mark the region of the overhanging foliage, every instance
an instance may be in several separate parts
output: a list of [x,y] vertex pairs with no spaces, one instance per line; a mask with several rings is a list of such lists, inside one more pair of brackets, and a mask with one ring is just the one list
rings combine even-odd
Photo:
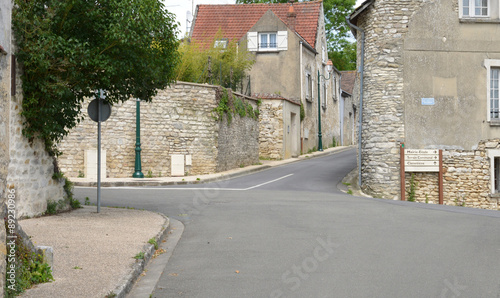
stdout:
[[49,152],[57,153],[54,146],[73,127],[80,121],[79,115],[84,97],[93,97],[96,90],[103,89],[107,91],[107,100],[114,104],[133,97],[148,101],[156,94],[156,90],[168,86],[174,79],[174,70],[179,60],[177,50],[178,44],[175,38],[177,28],[172,15],[164,10],[162,2],[158,0],[94,0],[14,0],[13,25],[17,47],[16,55],[22,66],[23,96],[24,135],[30,139],[37,137],[43,139]]

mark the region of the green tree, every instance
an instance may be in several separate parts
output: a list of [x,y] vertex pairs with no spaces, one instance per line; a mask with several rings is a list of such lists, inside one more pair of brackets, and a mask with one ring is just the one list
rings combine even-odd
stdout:
[[[222,34],[219,32],[209,45],[202,43],[189,43],[186,41],[182,43],[179,48],[179,52],[181,56],[181,60],[176,70],[176,79],[181,81],[216,84],[235,90],[240,89],[245,76],[245,72],[250,69],[255,61],[253,54],[238,46],[237,42],[221,39]],[[216,45],[216,41],[221,41]]]
[[356,47],[356,42],[351,42],[347,40],[341,41],[342,45],[340,49],[336,51],[331,49],[328,54],[329,57],[332,61],[334,65],[337,69],[341,71],[348,70],[356,70],[356,54],[357,56]]
[[[344,61],[335,61],[339,59],[350,59],[354,53],[356,56],[356,45],[351,41],[352,35],[349,27],[346,21],[346,17],[352,12],[355,4],[355,0],[324,0],[323,4],[325,19],[325,29],[327,37],[328,47],[330,49],[329,56],[332,60],[336,68],[340,70],[350,70],[355,68],[355,61],[354,64]],[[290,1],[286,0],[237,0],[236,3],[243,3],[247,4],[254,3],[286,3]],[[316,0],[304,0],[300,2],[315,1]]]
[[93,0],[14,0],[13,25],[17,46],[16,55],[22,66],[23,96],[23,115],[25,120],[23,134],[30,139],[37,137],[43,139],[49,152],[58,153],[54,145],[73,127],[81,120],[79,115],[84,98],[94,96],[96,91],[100,89],[106,90],[107,100],[113,104],[134,97],[150,101],[156,92],[174,81],[174,70],[178,62],[177,43],[175,36],[177,28],[173,16],[165,10],[160,0]]

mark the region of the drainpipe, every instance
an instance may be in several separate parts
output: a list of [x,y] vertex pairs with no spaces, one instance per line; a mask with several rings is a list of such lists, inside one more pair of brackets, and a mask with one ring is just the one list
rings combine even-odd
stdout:
[[[303,58],[302,54],[303,50],[303,42],[301,41],[298,43],[300,44],[299,49],[299,67],[300,87],[300,103],[302,107],[303,101]],[[303,129],[303,124],[301,120],[300,119],[300,112],[299,115],[299,121],[301,129],[301,135],[300,140],[301,142],[300,147],[301,152],[302,154],[303,146],[303,134],[304,136]]]
[[[344,146],[344,130],[343,126],[344,124],[344,120],[345,102],[343,102],[342,91],[341,84],[342,78],[342,74],[340,74],[339,77],[339,96],[337,97],[339,109],[340,129],[340,138],[341,146]],[[342,111],[340,110],[341,106],[341,100],[342,102]]]
[[362,129],[363,107],[363,85],[364,63],[364,50],[365,34],[363,30],[350,22],[350,16],[346,18],[346,19],[349,26],[357,31],[361,33],[361,63],[359,71],[360,71],[360,102],[359,121],[358,146],[359,160],[359,164],[358,168],[359,172],[358,182],[360,187],[362,186],[362,174],[361,170],[362,164]]

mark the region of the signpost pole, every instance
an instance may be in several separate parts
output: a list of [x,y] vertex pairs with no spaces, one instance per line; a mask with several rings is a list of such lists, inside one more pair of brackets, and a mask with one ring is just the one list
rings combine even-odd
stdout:
[[99,91],[98,100],[97,110],[98,128],[98,138],[97,159],[97,213],[101,212],[100,211],[101,195],[101,105],[103,93],[103,89]]
[[404,147],[404,143],[401,143],[400,148],[400,180],[401,196],[401,200],[404,201],[406,200],[405,193],[405,164]]
[[438,176],[439,192],[439,204],[443,205],[443,196],[444,198],[443,191],[443,161],[442,155],[443,157],[442,150],[439,150],[439,172]]

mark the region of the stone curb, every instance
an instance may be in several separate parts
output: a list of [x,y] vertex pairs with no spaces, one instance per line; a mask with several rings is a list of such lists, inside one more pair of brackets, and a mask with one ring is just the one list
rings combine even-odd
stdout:
[[[101,187],[122,187],[126,186],[130,187],[139,186],[158,186],[181,185],[197,184],[211,182],[215,182],[230,179],[265,170],[274,167],[286,164],[288,164],[312,158],[324,156],[335,153],[338,153],[352,148],[352,146],[340,146],[338,147],[331,148],[324,151],[318,151],[311,153],[302,155],[297,158],[277,161],[272,165],[262,165],[248,169],[244,169],[230,173],[220,173],[215,177],[204,178],[200,174],[200,180],[182,181],[169,181],[147,180],[125,181],[107,181],[101,182]],[[77,181],[73,180],[74,186],[87,187],[97,187],[97,182]]]
[[[271,168],[273,166],[267,165],[263,165],[252,169],[236,172],[234,173],[223,174],[218,177],[202,178],[200,180],[186,181],[153,181],[149,180],[127,181],[107,181],[101,182],[101,187],[110,187],[133,186],[158,186],[179,185],[198,184],[202,183],[219,181],[237,177]],[[74,186],[87,187],[97,187],[97,182],[92,182],[72,181],[74,184]]]
[[[118,282],[118,286],[111,292],[116,295],[115,297],[121,298],[125,297],[129,293],[132,288],[134,284],[142,273],[152,257],[155,251],[154,245],[148,243],[143,246],[142,252],[144,252],[144,258],[136,260],[129,272]],[[165,221],[160,232],[155,236],[156,241],[159,245],[163,239],[167,236],[170,229],[170,222],[169,218],[164,215],[160,213],[156,213],[165,218]]]

